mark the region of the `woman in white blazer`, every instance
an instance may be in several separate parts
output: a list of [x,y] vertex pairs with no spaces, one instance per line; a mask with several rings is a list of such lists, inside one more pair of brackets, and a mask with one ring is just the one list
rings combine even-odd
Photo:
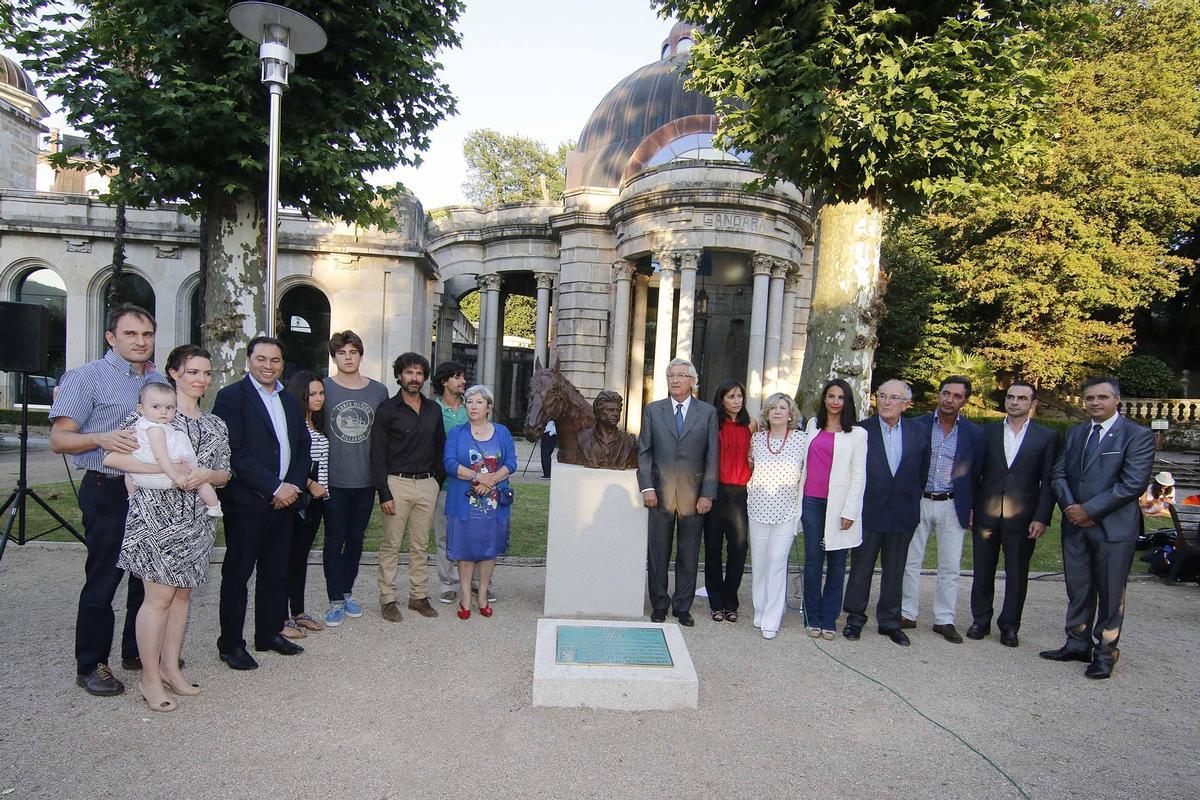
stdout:
[[[802,478],[801,524],[804,536],[805,554],[803,577],[804,612],[809,635],[834,640],[837,620],[842,608],[844,580],[848,552],[862,542],[861,516],[866,476],[867,431],[855,425],[857,417],[853,393],[846,381],[834,378],[823,389],[817,415],[809,421],[806,432],[806,450]],[[823,587],[821,581],[823,565],[826,573]]]

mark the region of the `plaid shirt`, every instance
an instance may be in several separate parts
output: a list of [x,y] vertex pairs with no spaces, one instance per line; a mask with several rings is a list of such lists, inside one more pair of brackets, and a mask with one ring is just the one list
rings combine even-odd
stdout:
[[[107,432],[119,428],[136,406],[141,388],[148,382],[166,383],[165,379],[148,365],[143,375],[136,374],[131,364],[109,349],[103,358],[70,370],[63,375],[49,415],[52,423],[59,418],[69,418],[76,422],[81,433]],[[119,471],[105,467],[101,462],[104,453],[100,447],[73,455],[75,467],[82,470],[92,470],[119,476]]]
[[931,493],[951,492],[952,488],[952,475],[957,448],[959,429],[959,418],[957,418],[949,435],[944,433],[935,411],[931,427],[931,453],[929,473],[925,491]]

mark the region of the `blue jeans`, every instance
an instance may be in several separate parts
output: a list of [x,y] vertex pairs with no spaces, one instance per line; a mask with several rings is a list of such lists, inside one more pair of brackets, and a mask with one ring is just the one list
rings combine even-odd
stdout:
[[[822,548],[827,499],[805,496],[802,501],[801,512],[801,524],[803,529],[805,552],[803,579],[804,610],[807,627],[835,631],[842,604],[845,572],[848,550],[844,549],[827,551]],[[822,566],[826,566],[825,584],[821,586]]]
[[357,576],[362,553],[365,531],[370,519],[375,501],[375,487],[351,488],[331,488],[325,502],[325,535],[323,551],[324,571],[330,602],[341,602],[346,594],[351,594]]

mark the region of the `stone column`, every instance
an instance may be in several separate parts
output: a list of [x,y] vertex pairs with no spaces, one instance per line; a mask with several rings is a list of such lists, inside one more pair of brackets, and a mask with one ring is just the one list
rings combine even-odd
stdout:
[[776,391],[781,391],[791,395],[795,395],[798,372],[793,376],[791,358],[793,347],[796,301],[799,284],[799,272],[793,267],[787,272],[784,285],[781,327],[780,357],[778,378]]
[[494,387],[496,358],[499,351],[495,336],[496,323],[499,313],[499,299],[500,275],[492,273],[478,276],[477,282],[481,296],[480,301],[480,318],[477,330],[477,358],[476,381],[491,388],[495,391]]
[[625,402],[626,430],[636,435],[640,430],[641,415],[644,386],[644,361],[646,340],[649,276],[644,274],[636,274],[633,280],[634,286],[632,331],[629,360],[629,372]]
[[442,300],[438,310],[438,336],[435,351],[435,362],[440,363],[451,360],[453,356],[453,345],[454,325],[458,315],[459,307],[455,299],[446,293],[443,288]]
[[676,357],[691,360],[695,311],[695,292],[697,273],[701,254],[701,250],[682,250],[675,253],[680,273],[680,294],[678,310],[676,345]]
[[779,391],[779,365],[781,353],[781,328],[783,309],[783,295],[786,274],[789,264],[781,259],[773,259],[769,288],[763,375],[763,396]]
[[752,416],[760,411],[762,406],[764,383],[763,366],[764,368],[770,277],[774,259],[764,254],[759,253],[752,256],[753,278],[752,311],[751,315],[746,386],[747,390],[746,406],[748,411]]
[[667,387],[665,377],[665,370],[672,357],[671,348],[673,340],[673,310],[675,267],[675,254],[665,251],[657,255],[660,268],[654,364],[653,385],[653,399],[661,399],[667,397]]
[[551,290],[553,286],[554,274],[539,272],[534,274],[537,290],[537,295],[534,354],[535,359],[539,359],[543,367],[549,367],[548,339]]
[[631,282],[637,266],[633,263],[625,260],[618,260],[613,263],[615,290],[610,357],[611,372],[608,386],[624,396],[626,392],[626,381],[628,366],[630,318],[630,296]]

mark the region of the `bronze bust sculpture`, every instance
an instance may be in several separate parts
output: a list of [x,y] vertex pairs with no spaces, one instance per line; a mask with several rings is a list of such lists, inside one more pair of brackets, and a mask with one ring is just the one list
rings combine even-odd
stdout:
[[637,467],[638,447],[636,437],[619,429],[623,400],[621,395],[611,390],[601,390],[593,401],[594,426],[579,431],[577,459],[569,461],[564,458],[565,452],[560,452],[559,462],[572,463],[591,468],[624,470]]

